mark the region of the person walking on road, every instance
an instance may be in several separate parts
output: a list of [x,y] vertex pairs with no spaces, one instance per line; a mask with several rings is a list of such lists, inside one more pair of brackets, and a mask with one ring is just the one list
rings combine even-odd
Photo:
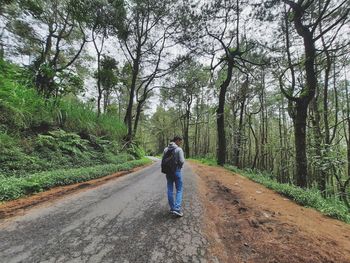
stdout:
[[[162,172],[166,174],[167,184],[167,191],[168,201],[170,208],[170,212],[175,215],[180,217],[184,216],[181,208],[182,204],[183,187],[183,183],[181,170],[183,166],[185,160],[183,151],[181,147],[182,143],[182,138],[179,136],[175,136],[168,146],[164,149],[162,161]],[[175,201],[174,198],[174,185],[175,183],[176,190]]]

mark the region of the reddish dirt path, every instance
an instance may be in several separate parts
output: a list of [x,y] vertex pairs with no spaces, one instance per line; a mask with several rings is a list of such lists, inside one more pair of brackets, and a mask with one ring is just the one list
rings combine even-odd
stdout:
[[220,262],[249,262],[260,263],[265,262],[292,263],[335,262],[333,263],[350,262],[350,225],[327,217],[321,214],[313,209],[302,207],[272,191],[239,175],[230,172],[220,167],[213,167],[191,162],[191,166],[200,179],[199,185],[206,214],[206,233],[211,241],[210,248],[212,254],[220,258]]

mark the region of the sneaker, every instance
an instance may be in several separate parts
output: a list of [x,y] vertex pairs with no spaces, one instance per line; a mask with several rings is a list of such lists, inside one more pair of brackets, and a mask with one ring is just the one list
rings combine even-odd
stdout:
[[172,213],[177,216],[179,217],[183,217],[183,213],[181,211],[173,210],[173,212]]
[[171,213],[169,214],[174,214],[174,210],[172,209],[171,208],[169,212]]

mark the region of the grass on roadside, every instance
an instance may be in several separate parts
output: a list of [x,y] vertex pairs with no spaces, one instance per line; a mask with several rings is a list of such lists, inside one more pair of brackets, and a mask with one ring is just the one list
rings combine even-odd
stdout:
[[[294,201],[299,204],[307,207],[311,207],[330,217],[338,219],[350,224],[350,212],[344,203],[338,200],[334,199],[327,199],[323,198],[320,192],[316,189],[303,189],[294,185],[288,184],[279,183],[275,180],[268,174],[255,171],[247,170],[241,170],[234,166],[226,165],[225,168],[232,172],[237,173],[248,178],[253,181],[261,184],[268,188],[273,190]],[[211,159],[192,159],[211,166],[216,166],[216,161]]]
[[0,201],[7,201],[17,199],[24,196],[50,189],[56,186],[63,186],[86,181],[102,177],[120,171],[126,171],[149,163],[152,161],[146,158],[143,158],[139,160],[135,160],[119,164],[112,164],[100,165],[89,167],[70,169],[63,169],[33,174],[25,177],[17,178],[13,177],[7,178],[0,178]]

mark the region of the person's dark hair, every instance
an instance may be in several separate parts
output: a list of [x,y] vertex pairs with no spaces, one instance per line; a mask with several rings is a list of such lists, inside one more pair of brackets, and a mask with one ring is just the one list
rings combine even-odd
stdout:
[[183,140],[182,137],[178,136],[174,136],[174,138],[170,141],[175,142],[179,140],[183,141],[181,140]]

